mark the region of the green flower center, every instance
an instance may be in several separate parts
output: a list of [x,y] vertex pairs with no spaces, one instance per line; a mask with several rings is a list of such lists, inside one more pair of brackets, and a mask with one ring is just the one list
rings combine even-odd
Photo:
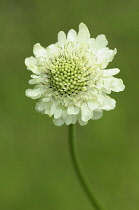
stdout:
[[69,59],[64,56],[61,57],[53,61],[52,69],[51,69],[49,77],[50,81],[50,86],[53,90],[57,91],[61,94],[63,95],[64,94],[69,95],[74,94],[74,95],[79,93],[79,92],[87,90],[87,82],[89,78],[89,74],[87,72],[87,67],[85,67],[85,62],[81,62],[81,60],[77,57],[71,58]]

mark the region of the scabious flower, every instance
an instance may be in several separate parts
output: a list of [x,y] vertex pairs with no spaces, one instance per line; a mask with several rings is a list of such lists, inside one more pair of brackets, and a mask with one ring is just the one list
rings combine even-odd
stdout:
[[34,57],[25,58],[25,63],[28,70],[32,71],[31,79],[28,83],[35,85],[33,89],[26,90],[26,96],[27,96],[33,99],[41,99],[36,104],[36,110],[53,118],[54,125],[60,126],[65,123],[67,125],[74,124],[78,121],[80,125],[86,125],[90,119],[94,120],[99,119],[102,115],[104,110],[108,111],[114,109],[116,105],[116,101],[108,96],[112,91],[118,92],[123,91],[125,87],[122,80],[112,77],[121,71],[116,68],[110,69],[106,69],[107,65],[112,61],[117,49],[111,50],[107,47],[108,42],[105,35],[100,35],[95,38],[90,38],[89,30],[85,24],[81,23],[79,26],[79,30],[78,35],[75,30],[71,29],[67,35],[62,31],[58,33],[58,42],[49,46],[46,48],[42,47],[39,43],[35,44],[33,49]]

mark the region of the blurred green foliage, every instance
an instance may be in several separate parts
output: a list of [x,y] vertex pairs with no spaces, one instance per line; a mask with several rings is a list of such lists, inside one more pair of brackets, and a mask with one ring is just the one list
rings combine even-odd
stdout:
[[0,209],[5,210],[43,210],[47,209],[52,210],[90,210],[92,209],[79,184],[72,167],[69,155],[67,135],[68,127],[66,126],[58,127],[54,126],[51,119],[44,115],[37,113],[34,109],[35,101],[27,98],[24,93],[27,88],[29,88],[28,81],[31,73],[25,69],[24,59],[32,55],[32,48],[34,44],[38,42],[45,46],[56,42],[57,38],[57,33],[61,30],[67,31],[73,27],[76,31],[80,22],[87,24],[92,36],[95,37],[99,34],[104,33],[108,39],[110,48],[118,48],[118,53],[109,67],[119,67],[121,70],[119,77],[123,79],[126,86],[126,90],[120,93],[111,95],[116,99],[117,103],[116,109],[110,112],[105,112],[103,118],[97,121],[90,121],[88,125],[84,127],[78,126],[78,140],[81,159],[93,189],[105,210],[139,210],[139,125],[138,121],[139,111],[139,97],[138,99],[139,87],[138,83],[139,77],[138,69],[139,63],[138,53],[139,39],[139,1],[135,0],[129,1],[93,0],[72,0],[68,1],[60,0],[59,1],[53,0],[29,0],[25,1],[17,0],[0,0],[0,7],[0,75],[1,79],[0,86]]

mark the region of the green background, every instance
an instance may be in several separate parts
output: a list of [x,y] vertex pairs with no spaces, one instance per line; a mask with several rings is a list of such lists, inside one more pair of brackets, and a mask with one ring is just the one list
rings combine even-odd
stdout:
[[74,28],[76,31],[80,22],[84,22],[88,27],[92,36],[95,37],[99,34],[105,34],[109,42],[109,48],[118,48],[118,53],[109,67],[119,67],[121,71],[118,77],[122,78],[126,86],[126,91],[110,95],[117,100],[117,107],[113,111],[105,112],[103,118],[97,121],[90,121],[88,125],[83,127],[77,125],[78,135],[78,143],[81,160],[83,164],[91,185],[104,210],[139,210],[139,126],[138,120],[139,110],[139,75],[138,71],[139,61],[139,1],[135,0],[119,0],[115,1],[109,0],[98,0],[94,1],[90,0],[72,0],[68,1],[44,0],[25,1],[8,0],[0,2],[0,209],[5,210],[87,210],[93,209],[81,188],[72,167],[69,152],[67,134],[68,130],[67,126],[58,127],[54,126],[51,119],[45,115],[38,114],[34,109],[36,101],[30,99],[25,96],[25,90],[30,87],[28,83],[30,76],[30,72],[26,70],[24,63],[24,59],[32,55],[32,48],[35,43],[39,42],[45,47],[57,41],[57,34],[61,29],[67,33],[69,29]]

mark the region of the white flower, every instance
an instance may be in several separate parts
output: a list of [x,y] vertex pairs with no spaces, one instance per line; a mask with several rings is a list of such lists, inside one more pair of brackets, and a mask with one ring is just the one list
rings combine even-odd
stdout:
[[108,41],[104,35],[100,35],[95,39],[90,37],[89,30],[85,24],[81,23],[79,26],[79,30],[78,35],[75,30],[71,29],[67,35],[62,31],[58,33],[58,42],[47,47],[48,48],[44,48],[39,44],[35,44],[33,51],[35,57],[30,57],[25,59],[26,68],[34,73],[31,76],[30,84],[35,84],[35,88],[26,90],[26,95],[32,99],[36,99],[40,98],[36,105],[36,109],[37,111],[48,115],[52,117],[55,125],[60,126],[65,123],[67,125],[74,124],[78,121],[80,125],[86,125],[90,119],[99,119],[102,115],[104,110],[110,110],[115,109],[116,101],[108,96],[112,91],[118,92],[124,90],[125,87],[122,80],[112,77],[121,71],[117,68],[111,69],[105,69],[116,53],[116,49],[111,50],[107,47]]

